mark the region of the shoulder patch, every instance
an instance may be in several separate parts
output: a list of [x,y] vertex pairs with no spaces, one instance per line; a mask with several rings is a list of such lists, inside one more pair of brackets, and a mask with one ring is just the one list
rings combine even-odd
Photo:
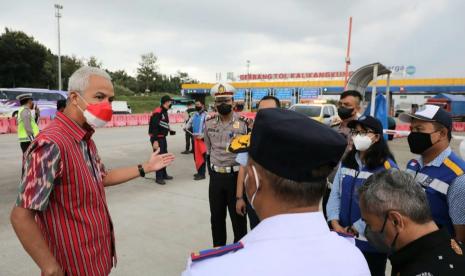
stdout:
[[154,114],[157,113],[161,113],[162,111],[161,107],[156,107],[158,108],[155,108],[153,112]]
[[390,160],[386,160],[384,163],[384,166],[386,170],[392,169],[391,168],[392,166],[391,165],[389,161]]
[[448,167],[450,169],[458,176],[463,175],[464,173],[462,169],[454,162],[451,159],[447,158],[444,161],[444,165]]
[[227,151],[231,153],[235,153],[248,152],[248,149],[250,145],[250,140],[251,134],[249,133],[250,134],[241,135],[234,137],[231,141],[227,149]]
[[213,257],[218,257],[230,252],[234,252],[243,248],[244,248],[242,242],[232,244],[221,247],[210,249],[204,250],[197,252],[191,253],[191,258],[192,262],[196,262]]

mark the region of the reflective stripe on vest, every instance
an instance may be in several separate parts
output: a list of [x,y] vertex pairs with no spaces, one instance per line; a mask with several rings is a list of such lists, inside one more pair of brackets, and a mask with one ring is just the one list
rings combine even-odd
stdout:
[[[339,222],[342,227],[352,226],[357,221],[361,218],[360,208],[359,207],[358,188],[364,184],[367,178],[368,178],[373,174],[391,168],[397,168],[397,166],[391,159],[382,165],[372,170],[370,170],[365,167],[360,170],[357,170],[345,167],[341,167],[341,201],[339,218]],[[377,252],[374,248],[369,245],[363,233],[359,233],[359,237],[356,237],[356,244],[359,249],[365,252]]]
[[424,188],[427,196],[433,218],[436,224],[447,227],[450,234],[454,237],[455,233],[451,219],[449,215],[449,207],[447,201],[447,193],[449,187],[457,177],[464,174],[465,166],[465,162],[454,153],[452,152],[443,162],[440,167],[432,166],[427,166],[421,167],[417,160],[411,160],[407,165],[407,172],[408,172],[415,176],[415,180]]
[[30,122],[34,137],[29,137],[25,128],[24,123],[21,117],[22,112],[25,110],[25,106],[21,106],[18,111],[17,117],[18,127],[17,131],[19,140],[21,142],[28,142],[32,141],[33,138],[38,135],[39,131],[39,128],[34,119],[32,115],[32,113],[30,118],[31,122]]

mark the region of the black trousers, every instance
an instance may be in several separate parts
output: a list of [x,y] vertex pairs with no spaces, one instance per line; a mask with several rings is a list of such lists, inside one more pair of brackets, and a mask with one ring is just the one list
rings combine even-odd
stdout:
[[[260,221],[258,216],[255,211],[252,207],[250,203],[246,200],[246,205],[247,215],[249,219],[250,224],[250,228],[253,229],[257,226]],[[245,195],[244,196],[245,198]]]
[[[206,172],[206,154],[203,154],[203,157],[205,161],[200,167],[197,171],[198,175],[205,176]],[[194,161],[195,159],[195,142],[194,144],[193,142],[192,147],[194,154]],[[194,137],[193,139],[195,139]]]
[[229,211],[234,235],[234,242],[238,242],[247,232],[247,221],[245,216],[241,216],[236,213],[236,182],[238,173],[227,173],[223,174],[212,171],[210,172],[209,193],[209,198],[211,217],[211,224],[213,243],[214,247],[226,245],[227,238],[226,223],[226,212]]
[[[186,145],[185,147],[185,151],[190,151],[191,148],[193,150],[194,145],[193,141],[193,137],[189,132],[185,131],[185,141]],[[192,132],[192,127],[191,129],[188,130]]]
[[367,262],[372,276],[385,276],[386,265],[387,259],[387,255],[385,254],[370,252],[362,252]]
[[[151,138],[151,144],[153,145],[154,140],[158,141],[159,147],[160,147],[160,151],[159,154],[163,154],[168,152],[167,142],[166,137],[160,137],[156,138]],[[155,172],[156,179],[158,180],[162,180],[166,178],[167,176],[167,174],[166,167],[162,169]]]
[[20,142],[20,146],[22,150],[23,154],[25,153],[31,143],[32,142]]

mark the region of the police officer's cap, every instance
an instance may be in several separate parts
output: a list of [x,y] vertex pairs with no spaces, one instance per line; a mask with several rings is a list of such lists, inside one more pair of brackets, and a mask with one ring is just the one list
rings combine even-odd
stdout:
[[318,169],[324,166],[328,166],[332,167],[336,166],[345,150],[347,143],[345,138],[341,135],[327,126],[315,121],[308,117],[294,111],[281,109],[263,109],[258,112],[256,118],[250,143],[249,154],[252,159],[267,170],[283,178],[301,182],[320,180],[326,176],[317,176],[312,174],[312,170]]
[[22,94],[17,96],[16,98],[21,102],[25,102],[25,101],[33,99],[32,98],[32,94],[30,93],[25,93],[27,94]]
[[215,98],[222,97],[233,97],[236,90],[235,89],[233,86],[227,83],[216,83],[211,89],[211,95],[215,97]]

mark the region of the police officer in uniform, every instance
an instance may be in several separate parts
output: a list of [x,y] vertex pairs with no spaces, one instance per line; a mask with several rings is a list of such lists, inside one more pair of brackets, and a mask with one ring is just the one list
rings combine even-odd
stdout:
[[434,221],[440,227],[444,227],[448,229],[450,235],[459,241],[465,242],[465,161],[463,160],[451,150],[450,145],[452,126],[452,120],[449,114],[443,109],[438,106],[432,105],[425,105],[423,109],[418,110],[414,113],[406,114],[401,114],[400,119],[411,124],[411,132],[408,137],[409,146],[412,153],[421,155],[421,156],[408,162],[406,171],[413,175],[418,183],[425,189],[428,199]]
[[257,115],[251,137],[245,184],[245,194],[262,221],[238,243],[223,247],[192,254],[186,270],[183,275],[255,275],[314,275],[323,276],[328,275],[361,276],[370,275],[367,264],[361,252],[355,247],[353,238],[340,237],[336,232],[331,232],[319,207],[326,185],[326,178],[339,161],[347,144],[345,139],[338,133],[326,126],[294,111],[273,108],[260,110]]
[[[168,153],[168,147],[166,138],[167,134],[174,135],[177,133],[170,129],[169,122],[168,111],[171,107],[172,99],[167,94],[161,98],[161,105],[154,110],[152,115],[150,119],[149,128],[150,143],[151,143],[154,152],[160,148],[160,154]],[[161,185],[165,185],[167,180],[171,180],[174,178],[167,174],[166,168],[156,171],[156,178],[155,182]]]
[[358,190],[360,198],[360,207],[363,218],[367,225],[365,235],[369,243],[382,252],[388,253],[392,267],[391,276],[454,276],[465,275],[465,265],[464,246],[451,237],[446,228],[439,229],[432,218],[425,191],[418,185],[410,174],[402,172],[397,169],[393,169],[373,174]]
[[246,217],[236,214],[236,184],[238,173],[240,166],[235,160],[236,154],[225,151],[233,137],[247,133],[247,125],[232,111],[233,103],[234,87],[228,84],[217,84],[210,90],[215,98],[215,106],[219,115],[207,120],[205,124],[204,139],[207,150],[207,164],[209,167],[210,176],[209,189],[209,198],[211,217],[211,225],[213,242],[213,246],[224,246],[227,240],[226,229],[226,210],[228,210],[233,229],[234,237],[234,242],[239,241],[247,232],[247,226]]
[[17,131],[20,144],[23,154],[27,150],[33,139],[37,136],[39,132],[39,128],[37,124],[37,120],[39,117],[39,112],[38,108],[34,108],[34,103],[32,98],[32,94],[23,94],[16,97],[20,102],[21,107],[19,108],[17,117],[18,127]]

